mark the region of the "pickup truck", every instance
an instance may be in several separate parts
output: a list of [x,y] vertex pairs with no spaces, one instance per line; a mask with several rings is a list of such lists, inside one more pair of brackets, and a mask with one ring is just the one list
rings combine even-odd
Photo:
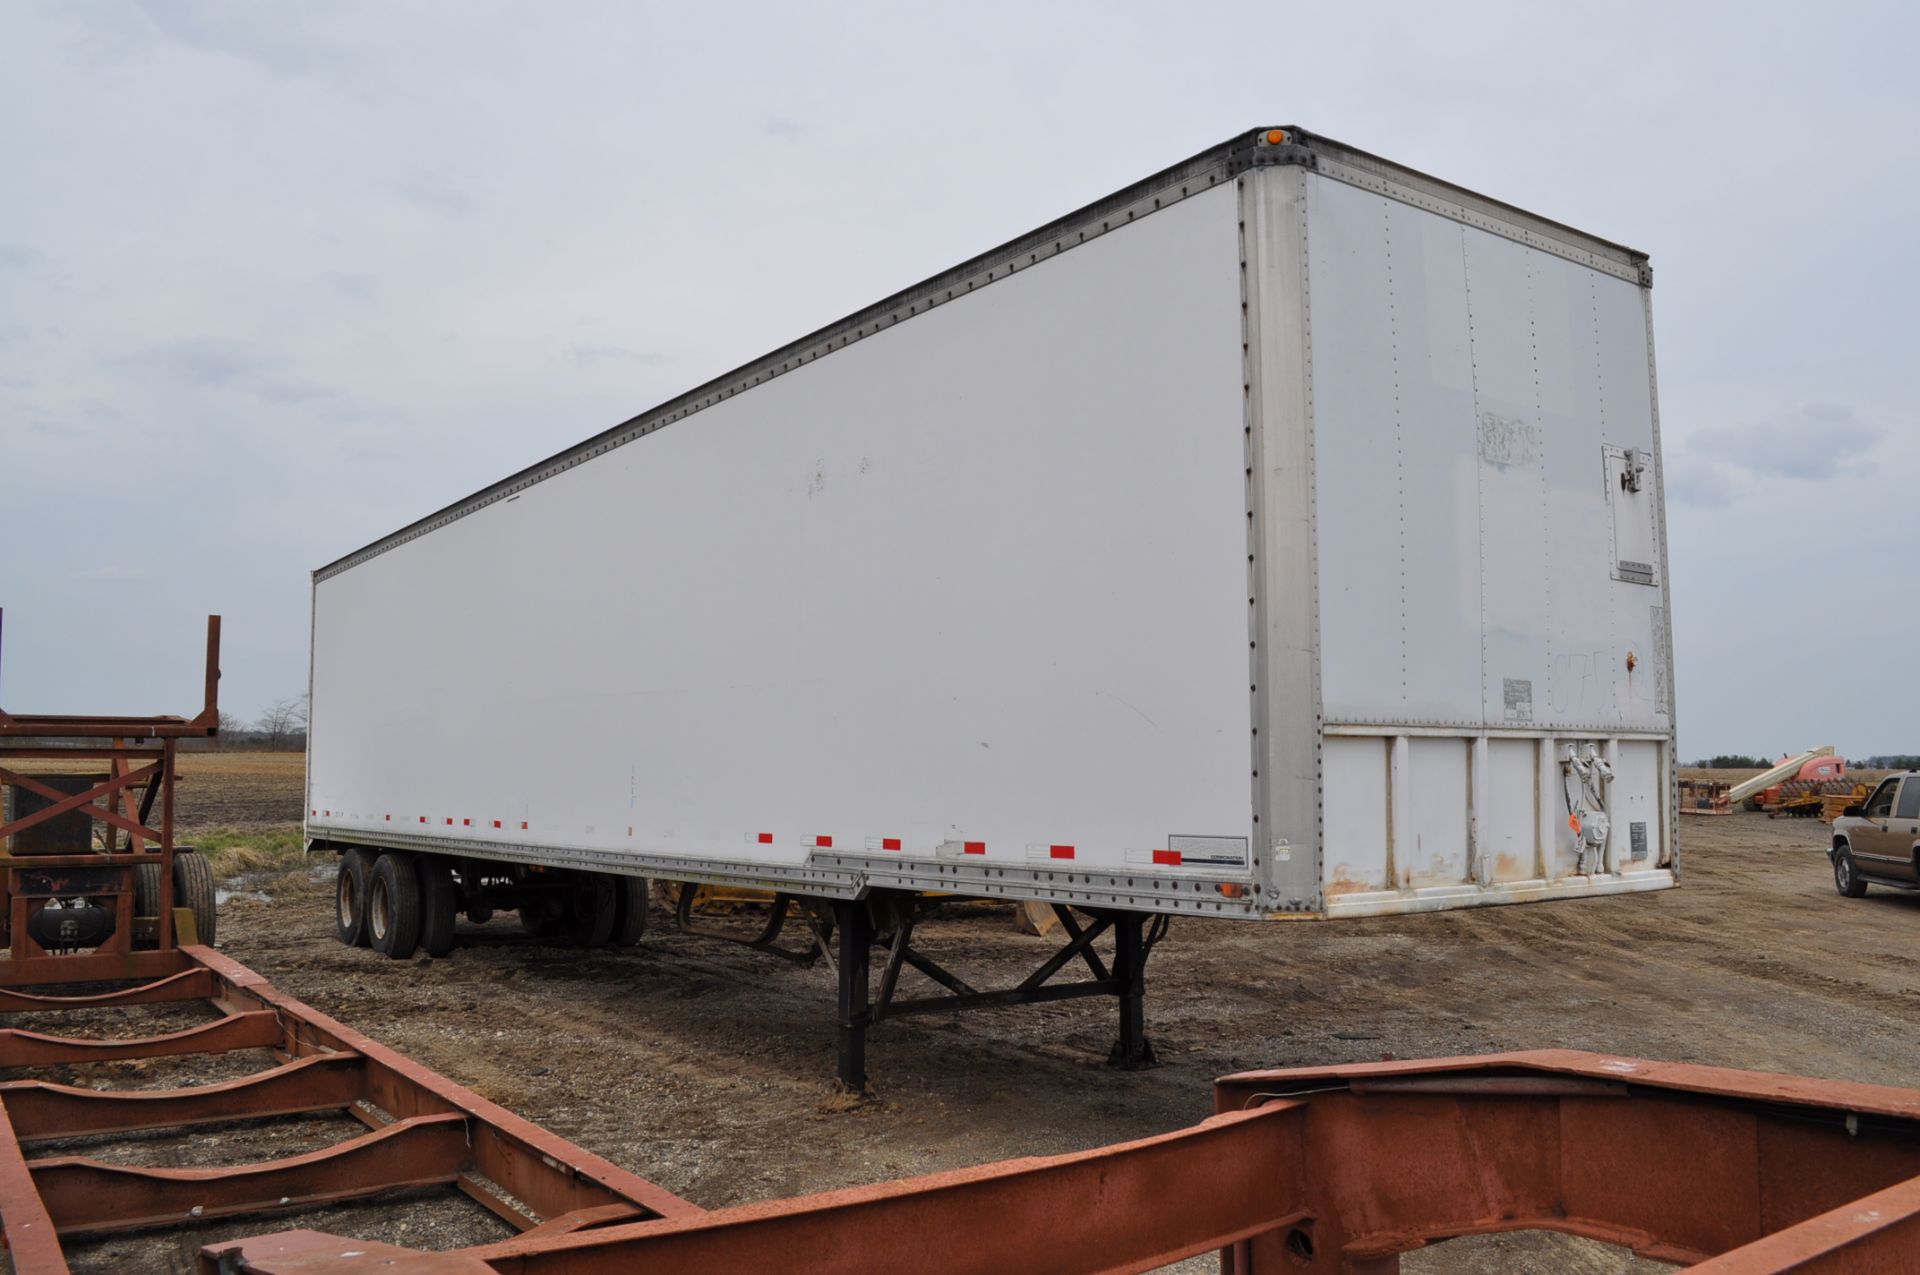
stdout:
[[1865,895],[1869,883],[1905,889],[1920,889],[1920,771],[1883,779],[1864,803],[1848,806],[1841,817],[1833,822],[1829,852],[1836,888],[1844,897],[1855,898]]

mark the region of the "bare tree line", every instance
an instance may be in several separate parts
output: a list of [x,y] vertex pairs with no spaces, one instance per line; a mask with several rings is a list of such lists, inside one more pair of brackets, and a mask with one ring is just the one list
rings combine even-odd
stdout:
[[212,743],[213,747],[226,750],[300,751],[305,748],[309,717],[308,697],[304,694],[275,701],[250,723],[225,710],[220,711],[218,735]]

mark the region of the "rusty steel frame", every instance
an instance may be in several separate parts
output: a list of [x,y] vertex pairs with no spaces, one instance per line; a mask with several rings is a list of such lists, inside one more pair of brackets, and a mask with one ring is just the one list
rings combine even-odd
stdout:
[[[13,787],[45,799],[51,804],[9,822],[0,815],[0,935],[9,957],[0,963],[0,988],[107,979],[147,978],[171,966],[165,953],[174,946],[174,793],[179,739],[217,735],[221,617],[214,615],[207,622],[203,708],[192,718],[17,714],[0,710],[0,788]],[[29,933],[29,921],[52,900],[63,896],[111,900],[115,928],[104,943],[86,952],[50,954]],[[76,812],[103,826],[100,851],[62,855],[17,854],[5,849],[11,836]],[[107,761],[109,773],[82,793],[68,794],[11,765],[16,760]],[[135,878],[139,865],[159,865],[159,913],[153,918],[135,917]],[[136,921],[150,921],[157,951],[135,951]],[[157,804],[160,814],[158,828],[150,824]]]
[[539,1229],[496,1243],[438,1254],[296,1230],[203,1248],[202,1271],[262,1275],[369,1271],[480,1275],[736,1270],[986,1272],[1142,1271],[1217,1249],[1226,1275],[1308,1272],[1388,1275],[1403,1253],[1456,1236],[1542,1228],[1599,1239],[1715,1275],[1794,1271],[1895,1272],[1920,1266],[1920,1092],[1558,1051],[1247,1073],[1216,1082],[1216,1115],[1188,1129],[1090,1151],[1009,1161],[914,1179],[570,1233]]
[[[524,1233],[553,1238],[612,1223],[695,1215],[697,1207],[474,1094],[290,997],[247,968],[204,946],[190,944],[158,953],[174,966],[155,981],[82,997],[0,991],[0,1015],[199,1001],[214,1014],[202,1026],[140,1039],[95,1040],[0,1028],[0,1065],[9,1069],[256,1048],[272,1049],[277,1065],[233,1081],[171,1090],[98,1090],[26,1077],[0,1081],[0,1219],[15,1268],[24,1275],[67,1271],[63,1237],[289,1210],[431,1187],[456,1188]],[[77,1138],[326,1113],[345,1113],[366,1126],[366,1132],[324,1149],[280,1160],[221,1168],[134,1168],[79,1154],[31,1158],[30,1145]]]

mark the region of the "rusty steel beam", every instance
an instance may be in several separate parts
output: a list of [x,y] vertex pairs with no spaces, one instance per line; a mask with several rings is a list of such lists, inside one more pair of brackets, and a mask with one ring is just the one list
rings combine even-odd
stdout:
[[0,1065],[9,1067],[96,1062],[227,1051],[258,1047],[280,1047],[285,1036],[278,1014],[268,1008],[236,1014],[173,1033],[130,1039],[89,1039],[51,1035],[13,1028],[0,1028]]
[[342,1109],[352,1106],[365,1092],[365,1059],[353,1054],[311,1055],[257,1074],[230,1081],[185,1089],[124,1091],[86,1089],[34,1080],[0,1083],[0,1102],[12,1122],[14,1134],[23,1142],[214,1123]]
[[387,1249],[350,1259],[348,1243],[312,1233],[238,1241],[204,1252],[203,1269],[280,1275],[366,1270],[535,1274],[779,1269],[789,1272],[908,1269],[957,1275],[1012,1269],[1043,1271],[1147,1270],[1217,1246],[1231,1275],[1381,1275],[1398,1270],[1400,1254],[1459,1235],[1544,1228],[1597,1238],[1722,1275],[1808,1271],[1863,1272],[1920,1270],[1920,1093],[1559,1051],[1526,1054],[1253,1073],[1218,1081],[1215,1118],[1179,1133],[1067,1156],[1012,1161],[913,1180],[561,1235],[535,1230],[496,1244],[431,1256]]
[[14,1270],[22,1275],[64,1275],[68,1270],[53,1222],[39,1194],[5,1110],[0,1107],[0,1225],[4,1226],[4,1241]]
[[[184,970],[138,986],[90,995],[67,997],[43,994],[31,994],[8,988],[0,988],[0,1014],[178,1002],[211,998],[216,994],[211,972],[201,968]],[[142,859],[157,862],[158,855],[148,855]]]
[[457,1114],[415,1117],[319,1151],[279,1160],[219,1169],[161,1169],[128,1167],[80,1157],[28,1161],[34,1186],[61,1234],[89,1233],[178,1223],[204,1218],[308,1206],[454,1182],[469,1164],[467,1119]]
[[181,949],[190,959],[212,971],[232,997],[247,999],[285,1015],[292,1053],[351,1052],[363,1056],[369,1064],[369,1097],[396,1117],[427,1110],[459,1111],[474,1120],[474,1159],[480,1173],[545,1218],[621,1201],[638,1204],[656,1217],[680,1216],[702,1212],[694,1205],[654,1183],[589,1152],[424,1067],[275,988],[266,979],[211,948],[191,944]]

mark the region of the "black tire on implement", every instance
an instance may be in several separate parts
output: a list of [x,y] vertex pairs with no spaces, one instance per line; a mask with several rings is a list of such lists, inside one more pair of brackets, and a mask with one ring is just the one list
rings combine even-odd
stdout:
[[420,889],[418,875],[411,854],[395,851],[382,854],[374,866],[367,894],[367,923],[369,944],[375,950],[395,960],[410,958],[418,946],[421,920]]
[[[139,864],[134,867],[134,916],[157,920],[161,902],[161,869],[159,864]],[[134,944],[135,949],[152,949],[158,946],[158,928],[153,933],[145,937],[136,937]]]
[[438,957],[446,955],[454,946],[454,928],[459,909],[459,890],[446,863],[439,858],[423,856],[417,862],[420,891],[420,907],[421,913],[419,945],[428,956]]
[[336,931],[339,941],[351,947],[363,947],[368,945],[366,902],[372,869],[372,854],[356,846],[344,852],[340,859],[336,892]]
[[621,875],[616,878],[616,893],[617,903],[615,925],[611,941],[614,946],[623,947],[638,946],[645,932],[650,898],[650,880],[642,877]]
[[175,847],[173,862],[174,903],[176,908],[185,907],[193,913],[199,943],[210,946],[215,943],[217,918],[215,887],[209,862],[190,847]]

